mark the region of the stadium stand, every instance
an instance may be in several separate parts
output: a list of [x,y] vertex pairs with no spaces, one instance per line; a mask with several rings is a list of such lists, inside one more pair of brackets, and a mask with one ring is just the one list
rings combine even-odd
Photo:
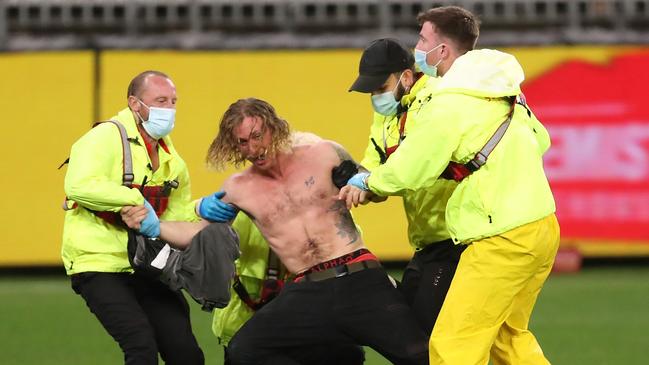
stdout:
[[415,41],[412,33],[418,29],[415,20],[416,13],[433,6],[454,4],[462,6],[481,16],[484,32],[480,45],[606,44],[645,44],[649,39],[649,0],[468,0],[444,1],[387,0],[0,0],[0,51],[26,50],[97,48],[169,48],[192,49],[283,48],[336,48],[361,47],[378,36],[394,36]]

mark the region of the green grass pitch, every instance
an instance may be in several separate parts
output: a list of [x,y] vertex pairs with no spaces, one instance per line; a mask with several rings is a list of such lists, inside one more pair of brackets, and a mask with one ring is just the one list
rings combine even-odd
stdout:
[[[576,274],[552,275],[542,291],[532,318],[531,329],[537,336],[547,356],[553,364],[624,365],[649,364],[649,267],[598,267],[587,268]],[[5,365],[56,364],[66,365],[85,364],[122,364],[122,356],[117,346],[87,309],[83,300],[71,291],[67,278],[58,276],[29,277],[0,275],[0,363]],[[192,301],[192,318],[195,332],[206,356],[207,364],[222,364],[222,351],[210,329],[212,315],[202,312]],[[368,351],[366,365],[389,364],[384,359],[372,351]]]

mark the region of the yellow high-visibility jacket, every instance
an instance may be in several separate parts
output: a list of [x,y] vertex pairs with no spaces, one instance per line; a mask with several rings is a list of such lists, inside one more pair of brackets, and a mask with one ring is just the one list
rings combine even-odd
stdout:
[[[267,273],[269,250],[268,244],[252,221],[244,214],[238,214],[232,224],[239,236],[241,256],[235,261],[236,273],[252,300],[258,300],[262,285]],[[212,330],[222,345],[226,346],[230,340],[240,328],[255,312],[244,302],[240,298],[231,285],[231,299],[226,307],[214,311],[212,326]]]
[[[433,186],[450,161],[466,163],[481,149],[508,115],[510,107],[506,97],[521,94],[520,85],[524,78],[521,66],[512,55],[493,50],[476,50],[459,57],[437,85],[430,100],[418,111],[417,124],[410,132],[408,137],[385,164],[374,169],[368,179],[369,189],[380,195],[403,195],[409,192]],[[550,146],[549,134],[536,117],[523,106],[516,105],[511,124],[485,165],[462,181],[451,195],[446,208],[446,221],[451,236],[456,243],[466,243],[483,238],[493,236],[547,216],[555,211],[555,203],[543,167],[542,155]]]
[[[442,241],[451,238],[446,226],[445,217],[446,204],[457,183],[447,180],[438,180],[430,187],[416,191],[408,191],[403,194],[403,203],[408,223],[408,236],[410,244],[416,249],[420,249],[431,243]],[[361,165],[371,171],[381,164],[381,159],[372,140],[385,152],[388,147],[399,145],[400,131],[400,115],[386,116],[374,112],[368,144]],[[423,75],[413,86],[409,93],[401,98],[401,104],[409,110],[404,127],[404,135],[408,136],[409,131],[417,124],[420,109],[426,102],[440,79]]]
[[[122,207],[128,205],[143,205],[144,198],[137,188],[129,188],[122,185],[123,165],[122,139],[118,129],[113,123],[101,123],[90,130],[72,145],[64,187],[69,203],[76,202],[78,206],[66,212],[63,231],[62,258],[68,275],[87,271],[108,272],[132,272],[127,255],[127,232],[124,228],[108,223],[95,215],[92,211],[102,211],[119,212]],[[179,186],[171,191],[168,206],[160,220],[193,221],[199,219],[194,210],[195,203],[191,201],[191,191],[188,171],[185,163],[176,151],[169,136],[162,138],[169,152],[158,145],[159,167],[154,174],[149,167],[150,161],[143,139],[138,130],[132,112],[126,108],[113,117],[124,125],[130,141],[133,165],[134,184],[141,184],[146,175],[147,179],[146,186],[161,186],[166,181],[177,179]]]

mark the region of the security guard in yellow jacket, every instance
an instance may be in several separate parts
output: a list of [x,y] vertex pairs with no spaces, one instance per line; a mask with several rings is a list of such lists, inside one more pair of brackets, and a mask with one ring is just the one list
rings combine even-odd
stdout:
[[[252,221],[244,214],[238,214],[232,224],[239,237],[241,255],[235,263],[237,279],[244,289],[252,302],[259,303],[259,297],[266,274],[268,263],[269,246]],[[255,309],[248,305],[237,293],[232,287],[230,301],[227,306],[214,311],[212,330],[222,345],[227,346],[230,340],[239,329],[254,313]]]
[[551,144],[547,132],[526,105],[520,89],[524,75],[521,67],[513,56],[493,50],[472,50],[478,36],[478,23],[471,13],[459,7],[432,8],[418,16],[422,28],[414,59],[427,74],[439,73],[442,77],[427,104],[422,107],[416,128],[387,162],[368,174],[356,174],[340,194],[351,204],[365,199],[366,190],[382,196],[402,194],[432,186],[441,174],[461,181],[447,202],[446,219],[451,238],[458,244],[467,245],[430,338],[430,364],[487,364],[491,355],[492,364],[549,364],[538,343],[528,328],[530,316],[538,295],[550,271],[559,244],[559,227],[555,215],[555,204],[543,167],[542,155]]
[[[359,75],[349,90],[372,94],[371,98],[374,115],[368,143],[361,165],[370,171],[385,163],[399,146],[416,126],[421,107],[428,101],[432,90],[439,79],[415,71],[413,54],[396,39],[384,38],[371,42],[363,52],[359,65]],[[403,194],[403,203],[408,223],[408,238],[415,251],[414,255],[405,269],[400,287],[423,329],[430,334],[455,272],[461,253],[465,246],[455,245],[451,239],[446,226],[445,217],[446,204],[457,183],[451,180],[438,180],[431,187]],[[376,197],[374,201],[385,200],[385,197]]]
[[[87,305],[123,350],[125,364],[158,364],[158,353],[167,364],[204,364],[204,357],[191,330],[188,305],[181,293],[172,291],[160,282],[132,272],[127,255],[128,234],[125,226],[120,222],[119,213],[122,207],[141,205],[147,200],[161,218],[169,220],[198,220],[193,204],[190,199],[190,182],[187,167],[176,151],[168,134],[172,130],[175,119],[176,89],[169,77],[159,71],[148,71],[140,74],[131,81],[127,92],[128,106],[113,117],[125,129],[132,158],[132,177],[125,173],[123,146],[118,124],[100,123],[75,142],[71,150],[68,169],[65,179],[66,207],[62,249],[62,258],[74,291],[83,297]],[[149,236],[155,237],[156,226],[149,221],[141,223]],[[127,180],[134,183],[125,186]]]

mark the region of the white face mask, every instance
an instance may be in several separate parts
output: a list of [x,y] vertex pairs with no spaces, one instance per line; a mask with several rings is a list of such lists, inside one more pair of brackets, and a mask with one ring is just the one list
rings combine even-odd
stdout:
[[439,60],[436,64],[432,66],[428,65],[426,60],[429,53],[442,46],[444,44],[442,43],[427,52],[422,50],[416,49],[414,53],[415,63],[423,73],[431,77],[437,77],[438,69],[437,71],[437,66],[441,63],[442,59]]
[[172,108],[168,108],[150,107],[140,100],[138,98],[138,101],[149,110],[149,117],[146,121],[137,113],[138,116],[142,122],[142,125],[145,130],[152,138],[157,139],[163,138],[171,132],[175,124],[175,116],[176,110]]
[[394,89],[381,94],[371,96],[372,105],[374,110],[378,113],[382,115],[387,116],[395,115],[400,101],[396,100],[394,93],[398,88],[404,72],[402,72]]

